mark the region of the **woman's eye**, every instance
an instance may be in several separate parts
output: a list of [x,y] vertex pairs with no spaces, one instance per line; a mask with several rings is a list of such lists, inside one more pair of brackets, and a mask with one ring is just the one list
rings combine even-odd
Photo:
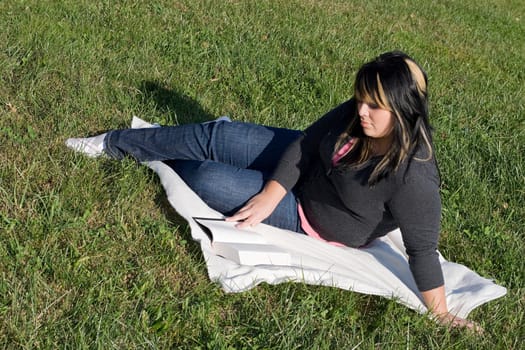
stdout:
[[373,102],[367,102],[360,100],[356,99],[358,106],[365,104],[371,109],[379,109],[380,107],[379,105]]

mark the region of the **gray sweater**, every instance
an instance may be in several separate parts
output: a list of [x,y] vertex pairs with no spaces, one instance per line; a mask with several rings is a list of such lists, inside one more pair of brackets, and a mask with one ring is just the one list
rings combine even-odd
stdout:
[[[443,276],[438,258],[437,247],[440,229],[441,205],[439,191],[439,176],[435,160],[423,161],[415,159],[405,161],[396,172],[380,180],[372,188],[368,184],[368,178],[376,164],[380,161],[380,157],[373,158],[359,168],[339,166],[333,167],[332,162],[335,144],[339,136],[346,128],[351,118],[355,117],[355,103],[352,99],[335,108],[305,130],[304,135],[292,144],[285,152],[272,177],[287,189],[295,191],[310,224],[325,240],[336,241],[352,247],[360,247],[396,228],[400,228],[409,260],[409,265],[419,290],[426,291],[443,285]],[[415,157],[426,159],[425,151],[419,150]]]

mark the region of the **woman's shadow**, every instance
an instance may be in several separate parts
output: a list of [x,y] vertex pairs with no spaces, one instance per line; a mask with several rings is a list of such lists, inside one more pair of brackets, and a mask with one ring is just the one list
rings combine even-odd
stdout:
[[[194,99],[176,90],[165,87],[161,83],[154,81],[143,81],[139,88],[141,92],[142,103],[147,104],[154,103],[157,109],[167,116],[166,121],[168,125],[174,125],[205,122],[217,118],[208,112]],[[188,224],[173,208],[169,202],[164,191],[158,190],[155,201],[165,217],[174,224],[184,227]],[[188,241],[192,240],[189,230],[179,230],[179,234],[184,239]],[[187,246],[193,255],[200,255],[200,250],[198,246],[192,244]],[[169,167],[172,161],[164,161]]]
[[215,119],[215,116],[204,110],[200,104],[192,98],[178,91],[165,87],[161,83],[154,81],[143,81],[139,88],[141,94],[143,103],[150,103],[153,101],[158,110],[167,116],[167,123],[171,125],[203,122]]

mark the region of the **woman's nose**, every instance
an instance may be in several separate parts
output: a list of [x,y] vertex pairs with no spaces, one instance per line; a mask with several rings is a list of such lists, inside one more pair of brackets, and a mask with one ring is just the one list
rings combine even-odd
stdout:
[[360,103],[358,106],[358,112],[359,116],[368,116],[369,107],[368,106],[366,103]]

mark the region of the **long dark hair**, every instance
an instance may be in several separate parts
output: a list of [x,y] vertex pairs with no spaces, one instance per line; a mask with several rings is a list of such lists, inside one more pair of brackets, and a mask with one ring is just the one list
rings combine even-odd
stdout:
[[[425,161],[433,158],[432,129],[429,122],[428,113],[427,74],[409,55],[399,51],[385,53],[362,66],[356,76],[354,87],[354,95],[356,102],[363,102],[376,105],[391,112],[394,117],[393,140],[390,148],[375,167],[368,180],[369,185],[374,185],[377,181],[398,169],[401,163],[407,159],[415,159]],[[354,147],[340,162],[354,166],[360,166],[372,157],[372,140],[363,133],[356,107],[353,117],[345,132],[340,136],[336,146],[337,149],[351,137],[355,138]],[[415,158],[415,153],[423,149],[427,152],[422,153],[423,157]]]

